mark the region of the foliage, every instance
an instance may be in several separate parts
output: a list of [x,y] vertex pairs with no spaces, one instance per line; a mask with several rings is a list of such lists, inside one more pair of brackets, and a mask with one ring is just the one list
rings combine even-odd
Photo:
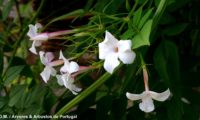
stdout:
[[[69,1],[61,0],[57,1],[51,0],[1,0],[0,3],[0,106],[0,115],[77,115],[78,119],[85,120],[91,119],[104,120],[130,120],[134,119],[139,120],[147,119],[152,120],[198,120],[200,117],[200,83],[198,75],[200,72],[200,40],[199,27],[200,21],[199,8],[200,2],[197,0],[123,0],[90,0],[86,1],[80,0]],[[40,32],[52,32],[62,30],[72,30],[69,33],[60,37],[48,40],[39,49],[55,53],[57,57],[60,50],[63,50],[64,54],[78,63],[82,66],[93,66],[93,68],[78,75],[75,80],[82,90],[79,94],[75,96],[67,89],[58,85],[56,78],[53,77],[45,84],[40,76],[44,66],[41,63],[39,57],[29,52],[30,43],[29,39],[26,35],[28,31],[28,24],[41,23],[43,26]],[[126,65],[121,63],[115,70],[113,74],[107,73],[103,68],[103,61],[98,58],[98,44],[103,41],[106,29],[112,33],[117,39],[132,40],[132,49],[137,54],[134,63]],[[140,110],[138,106],[139,101],[129,101],[126,96],[126,92],[140,93],[144,90],[142,70],[142,62],[141,58],[144,59],[149,75],[149,85],[151,90],[161,92],[169,88],[173,96],[165,102],[155,102],[155,111],[150,113],[145,113]]]

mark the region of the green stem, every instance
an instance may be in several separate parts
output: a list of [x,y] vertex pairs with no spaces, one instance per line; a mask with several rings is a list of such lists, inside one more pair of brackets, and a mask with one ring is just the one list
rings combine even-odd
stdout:
[[106,17],[110,19],[112,19],[116,21],[123,21],[123,19],[118,17],[115,17],[115,15],[110,15],[103,13],[102,13],[95,11],[90,12],[95,15],[98,15]]
[[[107,73],[104,73],[106,74],[102,74],[104,75],[102,76],[94,83],[81,93],[72,100],[58,111],[55,115],[58,116],[64,114],[69,110],[76,105],[81,101],[92,93],[107,80],[108,80],[109,77],[110,79],[111,74]],[[116,68],[115,71],[121,67],[123,65],[121,64],[120,63],[119,67]],[[55,118],[51,119],[54,120],[54,119]]]

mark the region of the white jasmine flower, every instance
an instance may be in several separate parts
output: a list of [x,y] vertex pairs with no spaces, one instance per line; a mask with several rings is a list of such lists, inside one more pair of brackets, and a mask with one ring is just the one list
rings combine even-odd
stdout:
[[49,81],[50,75],[55,76],[56,74],[56,70],[52,67],[58,64],[56,60],[55,62],[51,60],[55,59],[54,58],[54,57],[53,53],[49,52],[46,53],[42,51],[39,52],[41,62],[45,65],[45,67],[43,71],[40,73],[42,74],[40,74],[45,83],[47,83],[48,79]]
[[139,107],[142,111],[147,112],[152,112],[155,108],[154,109],[154,104],[152,99],[159,101],[165,101],[170,95],[170,91],[168,88],[167,90],[161,93],[157,93],[152,91],[149,91],[147,90],[140,94],[132,94],[127,92],[126,95],[128,99],[133,100],[140,100],[141,98],[142,102],[139,105]]
[[66,73],[61,75],[56,75],[56,76],[58,80],[58,84],[62,86],[64,85],[67,89],[68,89],[75,95],[79,94],[77,93],[81,91],[81,88],[78,88],[78,87],[74,85],[74,78],[68,73]]
[[129,64],[133,63],[134,60],[136,55],[135,54],[131,49],[132,44],[131,40],[122,40],[118,41],[110,32],[106,31],[105,38],[105,40],[103,42],[99,43],[99,58],[103,60],[105,60],[104,65],[105,70],[110,73],[112,74],[113,71],[120,63],[118,59],[118,58],[125,64]]
[[62,74],[60,75],[56,75],[56,76],[58,80],[58,84],[62,86],[63,85],[67,88],[74,94],[75,94],[76,96],[77,92],[81,91],[81,88],[76,87],[74,84],[74,77],[76,76],[73,76],[73,73],[75,73],[79,71],[79,65],[75,62],[73,61],[69,62],[63,55],[62,51],[60,51],[60,60],[61,58],[64,62],[64,66],[63,67],[62,66],[60,70]]
[[37,47],[41,45],[42,41],[44,41],[48,40],[48,34],[47,33],[43,33],[39,34],[38,31],[38,29],[42,27],[41,24],[38,23],[34,25],[30,24],[29,26],[29,30],[27,34],[30,38],[30,40],[34,41],[33,42],[31,48],[29,49],[32,53],[37,54],[35,46],[36,47]]

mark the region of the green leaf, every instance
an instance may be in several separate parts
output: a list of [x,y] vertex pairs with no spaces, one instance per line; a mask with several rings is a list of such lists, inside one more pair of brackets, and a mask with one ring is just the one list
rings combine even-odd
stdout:
[[29,105],[25,103],[26,98],[27,100],[28,93],[24,91],[21,93],[23,93],[19,99],[17,103],[16,101],[16,104],[14,106],[19,109],[23,109]]
[[8,105],[12,107],[13,106],[17,103],[18,103],[20,99],[23,95],[24,93],[25,95],[26,86],[24,85],[17,85],[13,87],[12,87],[11,91],[9,95],[9,99],[10,97]]
[[151,31],[152,24],[152,20],[148,20],[145,24],[141,31],[137,34],[136,35],[132,40],[133,44],[132,48],[135,49],[142,46],[146,45],[150,45],[149,39]]
[[27,105],[30,104],[37,103],[39,105],[43,105],[43,103],[44,97],[47,91],[46,87],[39,85],[32,87],[30,91],[29,92],[28,96],[25,102]]
[[138,28],[141,29],[150,16],[152,14],[152,10],[154,9],[151,9],[147,11],[141,19],[139,23]]
[[[0,76],[1,75],[3,71],[3,64],[4,66],[3,61],[4,61],[3,58],[3,52],[0,48]],[[0,77],[1,80],[1,76]]]
[[18,66],[10,67],[7,72],[4,79],[4,85],[7,86],[9,84],[18,77],[21,71],[23,70],[24,66],[25,65],[22,65]]
[[6,20],[11,10],[13,5],[14,5],[14,0],[11,0],[7,1],[7,3],[3,6],[2,15],[2,19],[5,20]]
[[6,105],[8,101],[8,97],[3,97],[2,95],[0,98],[0,110],[3,106],[4,108],[4,105]]
[[134,31],[131,26],[130,28],[129,26],[128,30],[125,31],[120,37],[120,38],[125,40],[130,39],[133,37],[134,33],[133,31]]
[[45,112],[41,105],[35,104],[32,105],[26,109],[24,110],[23,114],[26,115],[40,115]]
[[171,36],[177,35],[181,33],[185,30],[188,25],[188,23],[179,23],[177,24],[176,24],[167,28],[163,31],[166,35]]
[[0,109],[1,116],[3,114],[11,114],[9,115],[14,114],[15,114],[15,113],[12,108],[8,106],[4,106],[3,109]]
[[139,23],[141,18],[142,12],[142,8],[139,8],[135,13],[133,19],[133,23],[136,27]]

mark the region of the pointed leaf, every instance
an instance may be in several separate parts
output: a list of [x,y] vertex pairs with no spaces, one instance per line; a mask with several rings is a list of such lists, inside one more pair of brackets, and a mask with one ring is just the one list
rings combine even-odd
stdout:
[[142,8],[139,8],[135,13],[133,19],[133,23],[136,27],[139,23],[141,18],[142,12]]
[[8,105],[12,107],[13,106],[18,102],[23,95],[24,93],[25,95],[25,91],[26,87],[25,85],[16,85],[18,86],[14,86],[11,91],[9,95],[9,99],[10,97]]
[[144,24],[148,19],[152,13],[152,10],[154,9],[151,9],[147,11],[141,19],[139,23],[138,28],[141,29],[142,28]]
[[137,34],[136,35],[133,39],[132,41],[133,43],[133,47],[131,48],[135,49],[142,46],[146,45],[150,45],[149,39],[151,31],[152,24],[152,20],[148,20],[145,24],[141,31]]

